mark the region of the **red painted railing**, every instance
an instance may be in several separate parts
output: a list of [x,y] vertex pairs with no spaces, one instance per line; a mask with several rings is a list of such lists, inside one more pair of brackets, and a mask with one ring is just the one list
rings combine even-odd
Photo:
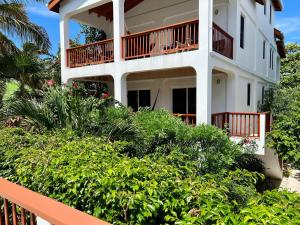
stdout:
[[143,32],[127,35],[122,38],[122,42],[123,58],[127,60],[152,56],[167,54],[198,49],[198,20],[194,20],[181,23],[150,30]]
[[231,59],[233,59],[233,43],[234,39],[229,34],[216,24],[214,22],[213,27],[213,32],[212,36],[213,42],[213,51],[214,51],[227,57]]
[[67,49],[67,66],[72,68],[76,67],[80,67],[89,65],[106,63],[115,61],[114,60],[114,48],[113,39],[109,39],[104,41],[93,43],[72,48],[71,49]]
[[183,122],[189,125],[195,126],[196,124],[196,114],[172,114],[175,116],[181,118]]
[[242,137],[248,137],[259,138],[260,136],[260,113],[243,113],[229,112],[226,112],[222,113],[212,114],[212,124],[217,127],[221,129],[227,129],[228,133],[231,136]]
[[0,178],[0,225],[27,225],[25,224],[36,225],[37,223],[37,217],[41,218],[46,221],[50,224],[55,225],[109,225],[109,224],[96,218],[72,208],[65,205],[56,201],[24,188],[20,186],[10,182],[4,179]]
[[[199,42],[198,39],[199,23],[197,19],[185,22],[176,24],[129,35],[122,37],[122,55],[125,60],[135,59],[180,52],[194,50],[198,49]],[[69,49],[67,49],[67,66],[72,68],[90,65],[106,63],[114,61],[114,48],[113,39],[103,41],[84,45]],[[225,31],[213,22],[213,32],[212,36],[213,40],[213,50],[229,58],[233,59],[233,43],[234,39]]]

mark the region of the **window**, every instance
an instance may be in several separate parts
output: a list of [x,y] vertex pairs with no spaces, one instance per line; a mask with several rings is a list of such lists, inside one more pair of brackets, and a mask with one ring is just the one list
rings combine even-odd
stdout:
[[274,68],[274,49],[273,51],[272,47],[270,47],[270,57],[269,68],[273,70]]
[[173,113],[186,114],[196,114],[196,88],[183,88],[179,89],[173,89]]
[[264,104],[265,94],[265,88],[263,85],[262,90],[262,96],[261,103]]
[[247,88],[247,106],[250,106],[251,104],[251,85],[252,84],[248,83]]
[[274,70],[274,49],[272,52],[272,70]]
[[263,59],[265,59],[266,53],[266,42],[264,39],[263,44]]
[[241,16],[240,27],[240,47],[243,48],[244,48],[245,42],[245,18],[242,14]]
[[272,24],[272,4],[270,4],[270,10],[269,14],[270,12],[269,19],[269,23]]
[[265,2],[264,7],[264,15],[266,15],[267,11],[267,4]]
[[139,111],[137,110],[141,107],[150,107],[151,105],[151,94],[150,90],[138,90],[140,91],[135,90],[133,91],[128,91],[128,106],[132,108],[135,111]]
[[271,70],[272,66],[272,49],[270,46],[270,50],[269,61],[269,67]]

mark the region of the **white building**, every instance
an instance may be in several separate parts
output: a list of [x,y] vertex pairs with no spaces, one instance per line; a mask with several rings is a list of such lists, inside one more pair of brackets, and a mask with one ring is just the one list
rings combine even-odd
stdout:
[[[264,91],[279,81],[280,77],[280,57],[284,57],[284,51],[283,34],[274,28],[276,11],[282,11],[282,0],[95,0],[53,0],[48,4],[49,9],[60,14],[61,57],[62,77],[62,83],[80,79],[105,82],[109,85],[110,93],[117,100],[136,109],[141,106],[149,106],[157,108],[164,108],[192,123],[208,123],[223,127],[227,122],[232,137],[252,137],[258,141],[260,148],[258,154],[265,160],[268,150],[264,148],[265,134],[269,120],[267,115],[257,113],[258,105],[263,99]],[[106,34],[107,40],[70,49],[69,42],[69,23],[71,19],[83,24],[102,29]],[[278,170],[269,174],[274,177],[279,177]]]

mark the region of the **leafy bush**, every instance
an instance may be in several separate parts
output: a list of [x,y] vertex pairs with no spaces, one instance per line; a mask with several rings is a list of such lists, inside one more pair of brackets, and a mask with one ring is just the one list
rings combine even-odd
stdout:
[[143,146],[143,149],[138,149],[138,155],[142,156],[154,153],[160,155],[169,155],[176,148],[176,154],[184,154],[187,156],[186,161],[192,161],[197,162],[198,169],[202,174],[210,172],[216,173],[231,166],[237,157],[242,154],[241,148],[232,142],[230,140],[226,133],[215,127],[206,125],[202,125],[195,127],[187,126],[179,119],[173,116],[165,110],[152,111],[144,110],[145,111],[138,112],[134,119],[136,125],[139,129],[144,139],[138,140],[138,145]]
[[[275,191],[260,194],[255,191],[255,184],[260,175],[241,170],[233,171],[223,171],[216,175],[208,175],[198,176],[194,167],[181,167],[172,162],[174,150],[167,156],[157,157],[155,161],[149,156],[141,158],[129,157],[121,153],[126,147],[126,142],[110,142],[105,139],[91,136],[79,137],[73,132],[64,130],[39,134],[25,132],[20,129],[2,129],[0,133],[0,151],[1,155],[0,174],[27,187],[63,202],[69,205],[115,224],[219,224],[297,224],[300,219],[300,199],[299,195]],[[185,155],[181,153],[183,161]]]

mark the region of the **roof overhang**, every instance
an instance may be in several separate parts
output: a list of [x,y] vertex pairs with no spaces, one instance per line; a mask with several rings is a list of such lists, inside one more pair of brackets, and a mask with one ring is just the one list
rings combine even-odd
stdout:
[[[98,14],[98,16],[102,16],[106,17],[107,20],[112,20],[113,11],[112,2],[110,2],[90,10],[90,14],[92,12],[94,12]],[[60,2],[61,4],[62,0],[61,0],[51,0],[48,4],[49,11],[50,10],[54,12],[59,13]],[[125,12],[126,12],[133,8],[140,3],[144,1],[145,0],[125,0]]]
[[273,5],[276,11],[282,11],[283,9],[283,7],[282,0],[272,0]]
[[284,41],[284,34],[279,30],[275,28],[274,31],[274,35],[275,41],[277,45],[277,50],[281,58],[285,58],[286,57],[286,53]]
[[51,0],[48,4],[49,11],[50,9],[51,11],[59,13],[59,7],[62,0]]

